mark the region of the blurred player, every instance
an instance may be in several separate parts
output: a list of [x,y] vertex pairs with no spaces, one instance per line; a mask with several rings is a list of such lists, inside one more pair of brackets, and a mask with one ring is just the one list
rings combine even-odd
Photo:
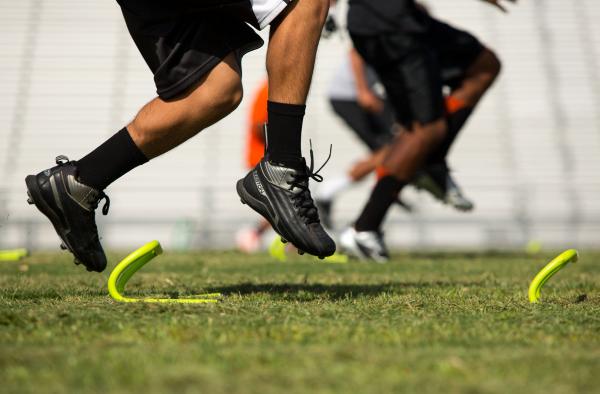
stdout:
[[[359,182],[381,165],[395,133],[402,128],[394,122],[394,114],[374,70],[366,65],[354,48],[336,71],[330,85],[328,94],[330,103],[334,111],[372,152],[369,156],[356,162],[346,174],[325,181],[315,192],[315,201],[319,209],[321,219],[326,227],[333,228],[331,214],[333,203],[339,194],[351,186]],[[434,163],[425,168],[412,180],[411,184],[430,193],[436,198],[461,211],[467,211],[473,208],[473,203],[465,197],[450,173],[444,159],[442,165]],[[452,113],[454,101],[451,95],[446,100],[446,113]],[[410,207],[398,197],[397,202],[410,212]]]
[[[418,175],[418,171],[431,167],[439,167],[440,178],[433,181],[444,187],[447,171],[446,158],[450,147],[476,105],[495,80],[500,71],[500,63],[495,54],[470,34],[452,27],[433,18],[413,0],[350,0],[348,27],[355,47],[368,64],[375,69],[383,84],[395,111],[397,119],[408,131],[400,133],[391,146],[384,160],[383,166],[388,175],[379,179],[355,224],[341,235],[340,241],[343,248],[356,256],[381,262],[387,261],[389,254],[384,242],[381,227],[387,212],[401,190]],[[449,112],[445,110],[443,91],[444,83],[452,89],[447,101],[451,103]],[[490,0],[486,2],[500,6],[498,1]]]
[[351,49],[348,55],[334,74],[329,86],[328,97],[332,109],[370,150],[371,154],[355,163],[346,174],[326,181],[315,191],[315,200],[319,209],[323,223],[328,227],[332,228],[330,213],[335,199],[338,195],[352,185],[362,180],[381,164],[386,150],[386,145],[393,139],[394,123],[394,116],[389,104],[382,93],[377,91],[378,78],[373,70],[366,66],[355,50]]
[[242,96],[241,73],[241,58],[245,53],[261,46],[263,41],[248,24],[260,29],[271,26],[266,62],[270,88],[268,106],[269,118],[268,141],[265,158],[243,179],[237,182],[237,191],[243,202],[265,217],[281,235],[303,251],[322,257],[335,253],[335,244],[322,227],[309,190],[309,179],[322,180],[306,164],[301,152],[301,133],[305,106],[313,71],[317,47],[329,5],[327,0],[182,0],[165,1],[119,0],[129,32],[153,74],[158,96],[141,109],[132,122],[79,161],[70,161],[64,156],[58,156],[56,166],[25,178],[30,200],[51,222],[66,248],[90,271],[103,271],[107,263],[95,222],[95,210],[102,199],[106,200],[102,213],[108,214],[109,200],[103,190],[127,172],[172,149],[229,114],[238,106]]

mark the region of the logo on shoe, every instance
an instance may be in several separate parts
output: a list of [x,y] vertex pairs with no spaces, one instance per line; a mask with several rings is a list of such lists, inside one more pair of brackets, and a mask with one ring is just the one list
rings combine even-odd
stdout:
[[257,171],[253,171],[253,177],[258,190],[261,195],[266,196],[266,194],[263,186],[259,178]]

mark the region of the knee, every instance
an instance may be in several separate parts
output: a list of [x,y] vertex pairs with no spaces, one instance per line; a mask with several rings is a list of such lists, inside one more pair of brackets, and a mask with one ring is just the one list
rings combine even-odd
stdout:
[[[226,116],[235,110],[241,102],[243,97],[243,88],[240,78],[233,78],[230,80],[221,80],[219,84],[212,84],[206,87],[205,93],[196,98],[198,99],[190,105],[186,115],[187,122],[193,124],[202,124],[206,122],[207,112],[210,113],[209,118],[220,119]],[[204,109],[200,112],[198,108]]]
[[203,86],[202,91],[195,92],[193,96],[188,98],[186,103],[172,126],[175,129],[187,130],[195,134],[210,125],[225,117],[235,110],[241,102],[243,95],[243,89],[240,79],[236,81],[224,81],[219,85],[212,84]]
[[214,101],[214,104],[220,112],[227,114],[235,110],[240,104],[242,100],[243,96],[243,88],[242,83],[240,79],[236,79],[225,86],[225,91],[217,96]]

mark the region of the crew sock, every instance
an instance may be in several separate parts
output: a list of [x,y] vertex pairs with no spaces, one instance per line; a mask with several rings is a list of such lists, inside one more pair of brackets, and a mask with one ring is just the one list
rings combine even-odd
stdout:
[[285,104],[268,101],[267,105],[268,111],[268,126],[266,136],[267,143],[266,150],[266,158],[270,161],[289,167],[297,167],[301,161],[301,144],[302,126],[306,105]]
[[98,190],[102,190],[126,173],[138,166],[145,163],[149,160],[136,145],[132,139],[127,129],[123,128],[90,153],[77,162],[78,176],[80,181],[86,185],[94,188]]

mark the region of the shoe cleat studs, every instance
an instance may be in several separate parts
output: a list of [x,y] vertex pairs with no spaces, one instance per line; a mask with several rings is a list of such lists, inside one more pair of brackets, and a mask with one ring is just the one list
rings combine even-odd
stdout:
[[240,200],[243,205],[246,205],[245,201],[241,199]]
[[324,256],[320,256],[318,257],[320,260],[324,260],[326,258]]
[[300,255],[304,255],[305,252],[299,249],[298,250],[298,254]]
[[81,261],[76,258],[74,260],[74,264],[77,265],[81,265],[82,263]]
[[285,244],[288,242],[285,238],[281,237],[281,242]]
[[34,202],[28,190],[27,193],[27,197],[28,195],[27,202],[29,205],[33,205],[34,203]]
[[65,244],[63,243],[60,244],[60,249],[63,250],[67,250],[67,248]]

